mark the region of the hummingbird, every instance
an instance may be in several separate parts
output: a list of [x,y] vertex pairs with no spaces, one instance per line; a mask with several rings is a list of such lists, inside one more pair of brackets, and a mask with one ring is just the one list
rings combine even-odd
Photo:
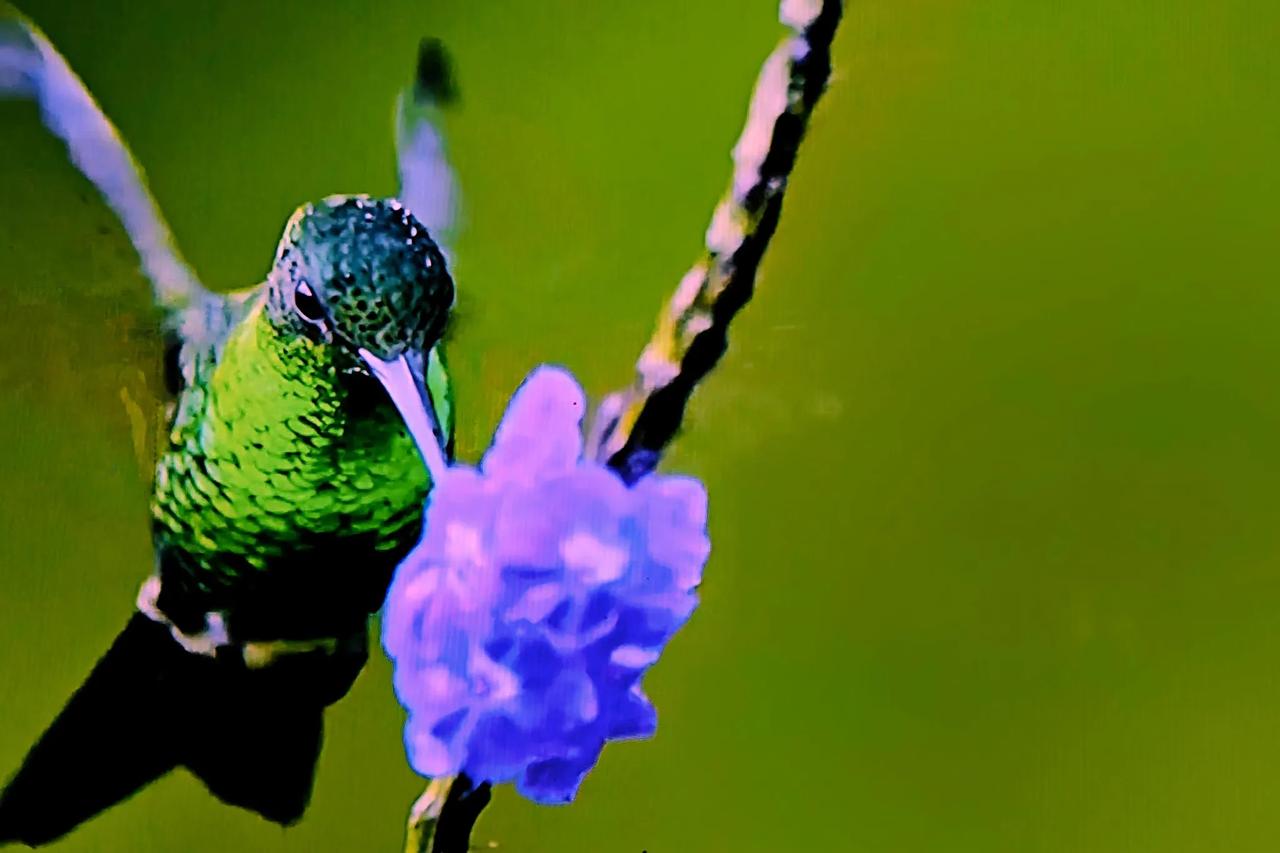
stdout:
[[340,194],[300,207],[288,220],[265,278],[247,290],[221,295],[203,287],[182,259],[127,147],[73,71],[34,24],[13,15],[0,21],[0,94],[28,97],[123,221],[152,283],[161,323],[168,428],[155,463],[150,509],[155,562],[124,628],[0,793],[0,843],[47,844],[176,768],[188,768],[220,800],[287,826],[301,818],[310,798],[326,708],[346,695],[367,659],[369,620],[380,608],[394,569],[420,538],[424,503],[433,481],[452,457],[453,403],[442,343],[456,296],[446,251],[438,237],[449,228],[456,196],[435,117],[454,92],[446,55],[437,42],[424,42],[415,83],[398,107],[401,191],[423,214],[397,199]]

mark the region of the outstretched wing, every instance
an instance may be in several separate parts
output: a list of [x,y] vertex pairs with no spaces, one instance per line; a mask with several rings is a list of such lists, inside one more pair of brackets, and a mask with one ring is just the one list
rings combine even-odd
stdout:
[[143,271],[153,284],[156,303],[173,318],[215,297],[203,287],[175,247],[172,235],[146,185],[139,167],[113,125],[62,56],[33,24],[13,14],[0,21],[0,96],[29,98],[37,103],[46,127],[66,143],[72,161],[95,185],[122,222],[140,257]]
[[[141,170],[117,131],[70,66],[36,26],[12,11],[0,9],[0,97],[34,101],[45,127],[65,143],[72,162],[93,183],[122,224],[139,257],[141,270],[152,285],[154,303],[161,315],[159,319],[142,304],[130,323],[136,343],[148,343],[150,364],[138,364],[138,381],[128,380],[120,391],[133,428],[136,451],[145,471],[150,469],[158,432],[163,430],[163,400],[178,390],[191,351],[206,348],[221,337],[234,315],[234,303],[204,288],[177,249],[170,230],[147,187]],[[163,347],[170,381],[155,381]],[[112,304],[134,304],[124,297]]]
[[439,40],[425,39],[421,42],[414,82],[400,93],[396,107],[396,139],[401,201],[427,229],[451,264],[454,259],[451,250],[457,227],[460,201],[457,179],[448,157],[442,125],[444,111],[457,101],[457,91],[449,55]]

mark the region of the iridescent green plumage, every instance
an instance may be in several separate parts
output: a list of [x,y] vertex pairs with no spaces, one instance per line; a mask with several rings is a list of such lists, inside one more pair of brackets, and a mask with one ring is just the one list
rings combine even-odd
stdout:
[[225,551],[245,556],[250,565],[265,569],[270,558],[293,546],[307,533],[329,534],[341,531],[394,533],[403,523],[400,510],[421,502],[429,482],[419,456],[397,413],[388,403],[365,413],[351,413],[338,374],[317,345],[302,337],[284,338],[272,327],[258,303],[231,333],[206,381],[185,391],[171,435],[171,446],[158,463],[153,512],[167,542],[210,557],[210,571],[218,571],[216,556]]

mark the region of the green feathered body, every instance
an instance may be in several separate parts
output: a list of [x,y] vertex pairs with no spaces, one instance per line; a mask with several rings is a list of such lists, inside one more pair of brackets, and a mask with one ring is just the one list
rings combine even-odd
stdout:
[[[239,637],[272,639],[340,631],[378,609],[391,572],[419,537],[423,503],[431,483],[419,452],[390,400],[375,386],[358,395],[343,378],[328,349],[304,336],[283,334],[270,321],[262,296],[245,301],[242,315],[220,342],[190,355],[188,383],[178,398],[167,452],[158,461],[152,505],[154,536],[170,615],[196,629],[207,611],[226,611]],[[447,374],[435,349],[428,363],[428,384],[446,436],[452,429]]]

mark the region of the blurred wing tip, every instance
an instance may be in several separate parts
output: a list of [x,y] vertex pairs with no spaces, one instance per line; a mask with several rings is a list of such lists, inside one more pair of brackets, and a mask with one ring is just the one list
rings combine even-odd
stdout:
[[416,104],[434,104],[440,106],[452,105],[458,101],[459,95],[452,56],[441,39],[426,36],[419,43],[418,54],[413,87],[413,99]]
[[28,23],[8,7],[0,3],[0,97],[10,96],[31,97],[35,90],[33,75],[40,62],[40,51],[36,33]]

